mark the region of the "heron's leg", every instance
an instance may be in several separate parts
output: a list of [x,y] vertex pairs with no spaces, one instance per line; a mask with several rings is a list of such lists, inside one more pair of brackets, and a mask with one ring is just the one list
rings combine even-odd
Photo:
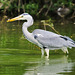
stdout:
[[44,56],[44,51],[42,47],[41,50],[42,56]]
[[67,47],[63,47],[62,50],[63,52],[69,54]]
[[47,55],[47,59],[49,56],[49,49],[46,48],[45,51]]

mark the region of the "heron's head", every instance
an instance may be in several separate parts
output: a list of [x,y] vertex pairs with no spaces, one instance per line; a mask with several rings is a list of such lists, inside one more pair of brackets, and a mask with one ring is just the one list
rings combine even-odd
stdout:
[[32,16],[27,13],[24,13],[20,15],[11,19],[8,19],[7,22],[10,22],[18,20],[27,20],[32,19]]

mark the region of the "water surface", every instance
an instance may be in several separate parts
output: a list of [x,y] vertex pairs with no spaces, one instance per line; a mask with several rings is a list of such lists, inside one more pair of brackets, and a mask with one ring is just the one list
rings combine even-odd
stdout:
[[[50,56],[48,60],[45,56],[42,59],[41,57],[41,53],[40,48],[33,44],[27,41],[23,36],[22,29],[21,30],[22,26],[22,23],[24,22],[16,22],[8,23],[4,22],[3,25],[1,22],[0,27],[0,75],[75,75],[75,48],[69,49],[69,55],[65,55],[61,50],[54,51],[50,51]],[[67,24],[63,25],[55,24],[55,28],[60,34],[65,35],[71,37],[74,41],[75,39],[75,25],[73,24]],[[41,28],[43,29],[44,27],[41,25],[42,26],[38,25],[42,23],[36,22],[35,22],[33,26],[29,28],[29,30],[31,33],[34,29]],[[51,29],[51,28],[47,26],[47,30],[55,32]]]

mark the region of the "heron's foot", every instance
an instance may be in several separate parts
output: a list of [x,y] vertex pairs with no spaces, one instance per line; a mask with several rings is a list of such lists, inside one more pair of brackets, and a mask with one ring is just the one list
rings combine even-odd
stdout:
[[65,54],[69,54],[68,49],[65,47],[63,47],[62,50]]
[[49,59],[49,56],[45,56],[46,59]]
[[46,48],[45,51],[47,56],[45,57],[49,58],[49,49]]

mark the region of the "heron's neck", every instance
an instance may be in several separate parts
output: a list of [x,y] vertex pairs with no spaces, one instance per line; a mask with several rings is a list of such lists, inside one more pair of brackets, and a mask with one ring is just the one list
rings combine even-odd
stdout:
[[27,39],[28,37],[29,36],[32,34],[28,31],[28,28],[27,23],[24,23],[22,27],[23,34],[24,34]]
[[31,38],[32,32],[31,34],[28,30],[28,26],[29,28],[32,24],[33,26],[33,18],[31,17],[32,18],[28,18],[27,22],[24,22],[22,28],[23,33],[28,40],[32,39]]
[[38,44],[38,42],[34,39],[33,34],[28,31],[28,27],[32,25],[33,25],[33,19],[32,21],[28,21],[23,24],[22,29],[24,35],[27,39],[28,40],[31,42],[36,43],[34,44]]

